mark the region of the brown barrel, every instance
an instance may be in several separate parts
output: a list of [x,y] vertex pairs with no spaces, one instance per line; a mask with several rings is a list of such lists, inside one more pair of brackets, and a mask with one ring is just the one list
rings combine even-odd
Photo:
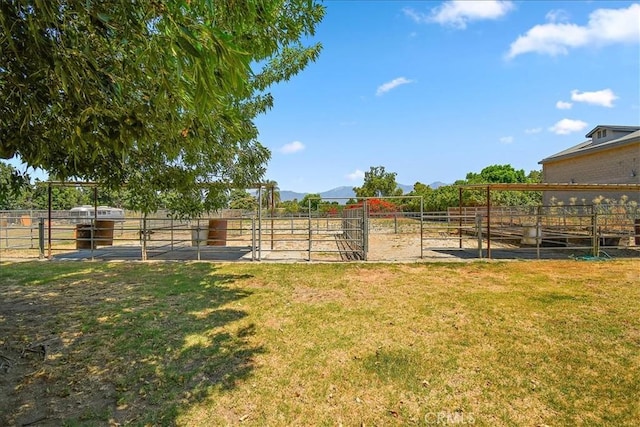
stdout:
[[[92,240],[93,228],[91,224],[77,224],[75,232],[76,238],[76,249],[92,249]],[[93,249],[95,249],[95,239],[93,242]]]
[[634,226],[635,244],[636,246],[640,246],[640,219],[635,219]]
[[113,246],[114,220],[95,220],[95,235],[96,245],[103,246]]
[[227,234],[227,219],[210,219],[209,222],[207,244],[209,246],[226,246]]

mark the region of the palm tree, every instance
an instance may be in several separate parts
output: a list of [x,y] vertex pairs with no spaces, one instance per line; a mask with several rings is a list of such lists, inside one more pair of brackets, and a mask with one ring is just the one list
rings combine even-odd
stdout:
[[263,183],[263,191],[262,195],[261,206],[265,206],[269,209],[273,209],[281,202],[279,189],[277,181],[272,180],[268,180]]

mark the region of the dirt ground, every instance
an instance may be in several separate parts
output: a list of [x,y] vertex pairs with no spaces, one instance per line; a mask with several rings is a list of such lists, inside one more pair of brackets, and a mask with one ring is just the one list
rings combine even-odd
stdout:
[[[81,414],[101,406],[104,400],[110,394],[108,390],[98,389],[89,381],[72,381],[70,374],[67,383],[62,378],[54,379],[51,371],[59,371],[62,364],[62,372],[74,372],[73,357],[63,354],[62,349],[71,343],[81,341],[83,333],[74,325],[56,325],[57,314],[68,310],[69,304],[83,304],[83,299],[91,300],[92,296],[69,295],[69,299],[48,298],[35,292],[27,293],[17,288],[3,287],[3,297],[0,301],[0,324],[3,332],[0,338],[0,418],[0,425],[11,426],[57,426],[60,419],[68,419],[71,414]],[[68,293],[70,290],[57,285],[46,290],[46,294]]]

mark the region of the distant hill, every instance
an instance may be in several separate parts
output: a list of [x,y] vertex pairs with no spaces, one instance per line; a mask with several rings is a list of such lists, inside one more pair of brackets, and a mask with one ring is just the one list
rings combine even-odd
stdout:
[[[345,186],[341,186],[319,193],[322,198],[331,201],[336,201],[340,203],[346,203],[347,199],[351,198],[355,198],[355,194],[353,191],[353,187]],[[309,193],[302,193],[285,190],[280,190],[280,199],[283,201],[290,201],[296,199],[300,201]],[[413,185],[398,184],[398,187],[401,188],[404,194],[413,191]],[[447,184],[437,181],[428,185],[433,189],[437,189],[439,187]]]
[[304,197],[306,193],[300,193],[292,191],[284,190],[280,190],[280,197],[281,201],[291,201],[295,199],[299,201],[301,201]]

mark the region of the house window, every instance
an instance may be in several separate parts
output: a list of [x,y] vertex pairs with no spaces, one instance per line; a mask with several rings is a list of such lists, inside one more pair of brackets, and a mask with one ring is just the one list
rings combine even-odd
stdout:
[[604,129],[602,131],[602,137],[606,137],[607,133],[607,131],[608,130]]
[[600,139],[602,137],[602,133],[603,132],[599,131],[597,133],[597,139]]

